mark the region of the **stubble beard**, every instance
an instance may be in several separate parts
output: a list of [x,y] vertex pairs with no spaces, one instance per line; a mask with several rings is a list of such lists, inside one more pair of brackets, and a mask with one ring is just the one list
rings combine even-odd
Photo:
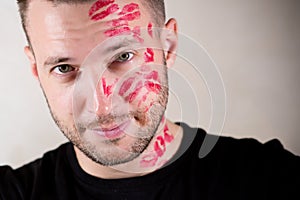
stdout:
[[79,149],[89,158],[95,162],[104,166],[113,166],[129,162],[133,160],[143,153],[144,151],[149,145],[152,139],[155,135],[161,122],[163,116],[165,112],[168,99],[169,92],[168,83],[168,79],[166,69],[164,69],[165,78],[163,76],[162,86],[161,90],[156,101],[151,108],[147,113],[141,111],[137,111],[138,115],[148,115],[143,118],[143,122],[136,120],[139,125],[145,123],[145,126],[140,125],[134,141],[129,146],[129,150],[125,151],[121,148],[114,146],[117,141],[108,141],[112,148],[104,150],[100,146],[89,141],[84,137],[84,134],[80,134],[74,122],[75,120],[73,119],[72,125],[68,127],[65,122],[56,115],[54,111],[51,107],[47,97],[44,91],[42,85],[41,87],[43,91],[50,113],[54,121],[66,138],[70,141]]

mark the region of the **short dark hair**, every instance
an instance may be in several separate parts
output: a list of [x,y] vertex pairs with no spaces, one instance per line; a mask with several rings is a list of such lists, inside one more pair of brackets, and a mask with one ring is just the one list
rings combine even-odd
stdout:
[[[156,24],[156,26],[161,26],[164,24],[166,16],[165,13],[165,9],[164,0],[141,0],[145,6],[145,7],[149,9],[150,13],[154,19]],[[30,41],[26,27],[27,25],[27,14],[28,6],[31,0],[17,0],[17,2],[21,19],[23,29],[25,33],[27,41],[30,46]],[[62,3],[77,4],[91,2],[96,0],[44,0],[47,1],[52,2],[56,4]]]

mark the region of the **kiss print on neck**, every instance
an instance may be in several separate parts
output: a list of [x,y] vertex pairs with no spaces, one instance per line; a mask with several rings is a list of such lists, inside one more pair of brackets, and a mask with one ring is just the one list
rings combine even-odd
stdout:
[[173,141],[174,137],[169,133],[169,129],[167,124],[164,126],[163,135],[156,136],[153,148],[153,150],[142,157],[142,159],[140,162],[140,166],[144,168],[158,167],[158,168],[162,166],[163,164],[167,162],[167,160],[166,159],[162,159],[159,163],[158,161],[164,156],[167,149],[167,144],[169,144]]

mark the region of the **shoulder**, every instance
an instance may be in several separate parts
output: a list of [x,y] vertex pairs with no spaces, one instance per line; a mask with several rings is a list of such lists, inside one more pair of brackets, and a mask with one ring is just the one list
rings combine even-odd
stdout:
[[42,158],[40,158],[17,169],[13,169],[9,166],[4,166],[0,167],[0,197],[2,195],[11,197],[11,199],[21,199],[25,198],[27,192],[32,192],[37,186],[41,185],[40,186],[47,182],[50,184],[53,180],[54,182],[55,172],[57,168],[64,165],[67,149],[71,147],[71,143],[67,143],[60,146],[56,149],[48,152],[44,154]]
[[[242,160],[246,160],[250,159],[261,160],[264,162],[271,162],[276,160],[279,161],[283,161],[287,159],[294,159],[295,161],[299,161],[300,157],[295,155],[284,148],[284,147],[278,139],[273,139],[268,141],[264,143],[257,140],[253,138],[246,138],[238,139],[230,137],[221,136],[217,138],[217,142],[210,154],[210,156],[216,156],[220,155],[220,154],[226,158],[230,158],[231,157],[235,159]],[[216,135],[211,137],[217,137]]]
[[252,167],[271,167],[274,169],[283,167],[284,168],[292,168],[296,166],[300,167],[300,157],[292,153],[284,148],[284,147],[278,139],[273,139],[263,143],[253,138],[245,138],[239,139],[231,137],[221,136],[206,134],[204,141],[201,142],[201,148],[199,148],[199,152],[204,145],[210,141],[215,141],[215,143],[209,145],[213,146],[207,154],[203,159],[206,160],[217,160],[226,164],[230,165],[234,164],[238,165],[242,165],[247,168]]
[[212,158],[217,156],[218,157],[222,156],[222,158],[227,159],[233,158],[236,159],[265,159],[266,157],[270,158],[266,160],[277,159],[290,159],[294,160],[299,161],[300,157],[292,153],[284,148],[284,147],[278,139],[273,139],[266,142],[261,142],[253,138],[243,138],[239,139],[227,136],[217,135],[207,133],[206,131],[200,128],[193,128],[184,123],[180,123],[180,125],[184,131],[184,137],[183,142],[190,141],[189,143],[193,149],[199,153],[199,158],[205,157]]
[[[213,135],[206,133],[203,129],[191,128],[187,125],[183,125],[184,130],[184,134],[190,135],[190,133],[195,133],[193,141],[185,154],[186,155],[185,163],[189,163],[188,175],[192,181],[208,191],[215,191],[214,193],[222,199],[227,195],[233,197],[241,195],[248,196],[248,199],[260,199],[265,197],[265,199],[291,199],[294,195],[299,196],[298,192],[300,185],[300,157],[286,150],[279,140],[275,139],[265,142],[261,142],[252,138],[247,138],[239,139],[230,137]],[[202,151],[205,152],[204,157]]]
[[261,194],[274,197],[276,199],[279,197],[283,199],[288,199],[292,196],[297,195],[298,188],[300,185],[300,157],[293,154],[285,149],[278,139],[273,139],[264,143],[252,138],[236,139],[234,137],[218,137],[217,142],[211,151],[207,156],[199,160],[199,164],[204,165],[206,170],[210,170],[211,174],[217,173],[216,177],[218,181],[231,185],[235,185],[243,190],[247,191],[251,190],[253,195],[254,193]]

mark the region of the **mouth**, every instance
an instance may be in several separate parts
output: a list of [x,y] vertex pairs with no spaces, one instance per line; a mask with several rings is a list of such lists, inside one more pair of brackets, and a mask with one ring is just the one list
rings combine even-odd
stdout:
[[131,121],[127,121],[118,125],[114,125],[110,127],[101,128],[103,127],[101,127],[92,129],[93,132],[102,137],[106,137],[104,138],[111,140],[117,139],[122,137],[126,134],[125,131],[128,126],[129,126],[130,122]]

